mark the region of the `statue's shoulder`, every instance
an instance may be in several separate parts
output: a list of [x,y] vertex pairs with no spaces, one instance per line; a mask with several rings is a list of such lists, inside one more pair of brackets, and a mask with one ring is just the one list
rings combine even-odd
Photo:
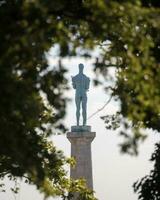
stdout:
[[90,78],[84,74],[85,79],[88,81],[90,81]]
[[81,80],[82,76],[86,81],[90,81],[89,76],[88,78],[85,74],[81,75],[83,74],[78,74],[72,77],[72,81],[76,81]]
[[76,76],[72,76],[72,80],[76,80],[78,77],[78,75],[74,75]]

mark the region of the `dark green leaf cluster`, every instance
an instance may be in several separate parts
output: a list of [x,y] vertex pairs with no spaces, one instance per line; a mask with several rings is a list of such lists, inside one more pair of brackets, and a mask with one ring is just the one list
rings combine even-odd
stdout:
[[158,142],[156,145],[156,148],[153,154],[152,153],[151,161],[154,162],[154,168],[155,169],[151,170],[150,174],[144,177],[139,181],[137,181],[134,185],[134,189],[138,194],[138,199],[141,200],[159,200],[160,198],[160,187],[159,189],[160,181],[160,149],[160,145]]
[[0,143],[1,147],[0,154],[0,175],[2,179],[7,175],[10,177],[25,177],[27,181],[36,185],[38,189],[46,194],[46,196],[53,195],[62,195],[69,184],[66,179],[66,174],[62,166],[67,162],[61,152],[57,151],[52,142],[49,141],[48,137],[52,133],[56,133],[56,129],[65,130],[62,120],[65,115],[65,111],[67,99],[63,94],[68,88],[65,76],[66,71],[60,61],[58,66],[48,66],[47,53],[53,45],[58,44],[60,50],[59,53],[61,57],[68,55],[75,55],[75,48],[81,45],[88,47],[93,45],[86,32],[88,27],[86,23],[86,16],[90,13],[89,9],[83,1],[76,0],[72,1],[66,1],[62,0],[58,1],[48,1],[37,0],[33,1],[23,0],[5,0],[0,2],[0,16],[1,20],[0,27],[0,83],[1,87],[0,92]]
[[126,118],[133,123],[134,126],[138,126],[138,124],[142,124],[141,128],[150,128],[159,132],[160,130],[160,87],[160,61],[159,57],[160,51],[160,40],[159,29],[160,5],[154,1],[150,1],[147,3],[143,1],[122,1],[121,3],[118,1],[108,1],[105,8],[101,14],[105,15],[105,17],[99,17],[99,24],[102,24],[102,19],[104,20],[103,24],[100,28],[102,42],[101,43],[101,56],[97,58],[95,65],[95,70],[96,74],[103,74],[105,78],[108,75],[108,68],[115,66],[116,74],[115,72],[116,77],[114,90],[111,90],[113,96],[114,96],[120,100],[120,113]]
[[0,143],[1,147],[0,154],[0,174],[2,179],[6,175],[20,177],[27,177],[30,183],[35,183],[39,189],[43,188],[44,192],[49,195],[48,187],[46,183],[50,181],[50,185],[56,185],[65,174],[62,167],[66,161],[61,152],[57,151],[51,142],[48,141],[47,136],[51,133],[52,126],[56,129],[65,129],[60,119],[65,116],[66,99],[63,95],[63,91],[68,89],[67,81],[64,77],[66,71],[61,64],[53,69],[49,69],[45,52],[49,51],[53,43],[53,38],[59,35],[57,26],[59,26],[57,16],[50,12],[57,8],[53,3],[49,6],[41,1],[13,1],[4,1],[0,3],[0,16],[1,20],[0,27],[0,83],[1,87],[0,92]]
[[111,130],[115,130],[120,127],[121,118],[120,113],[117,112],[115,115],[110,115],[102,116],[101,119],[105,121],[104,122],[106,126],[105,125],[106,128]]

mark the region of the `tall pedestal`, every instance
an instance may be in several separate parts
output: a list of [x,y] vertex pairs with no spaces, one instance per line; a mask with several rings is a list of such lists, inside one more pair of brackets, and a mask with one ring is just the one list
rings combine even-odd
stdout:
[[75,158],[76,162],[76,166],[73,168],[71,168],[70,175],[72,179],[84,178],[86,181],[88,188],[93,189],[93,185],[92,168],[92,161],[91,148],[91,144],[96,135],[95,132],[91,132],[90,129],[90,127],[78,127],[78,129],[75,125],[75,127],[72,127],[71,132],[68,132],[67,135],[68,140],[71,142],[71,156]]

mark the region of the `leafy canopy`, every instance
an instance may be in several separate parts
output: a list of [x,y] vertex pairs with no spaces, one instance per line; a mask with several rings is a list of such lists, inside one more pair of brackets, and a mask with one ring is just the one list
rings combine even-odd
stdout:
[[[63,94],[68,88],[65,76],[66,69],[60,64],[52,69],[48,66],[46,54],[51,47],[58,44],[60,57],[77,55],[77,48],[81,47],[84,51],[83,56],[90,56],[89,50],[99,45],[101,49],[101,54],[96,60],[94,69],[96,74],[102,74],[106,79],[109,66],[115,66],[116,72],[116,76],[115,87],[110,89],[113,96],[119,99],[120,103],[120,113],[124,119],[131,121],[134,135],[130,138],[127,134],[123,134],[127,140],[122,146],[123,151],[128,151],[129,147],[133,147],[135,153],[138,140],[143,137],[139,131],[139,127],[146,128],[151,128],[159,132],[160,130],[160,78],[160,19],[160,5],[159,1],[127,0],[120,1],[116,0],[63,0],[56,1],[46,0],[4,0],[0,2],[0,41],[0,83],[1,87],[0,94],[0,143],[1,147],[0,152],[0,173],[2,178],[7,174],[18,177],[26,176],[30,181],[47,194],[57,194],[62,195],[63,188],[67,188],[68,184],[63,185],[65,182],[65,173],[62,166],[67,162],[61,153],[57,151],[53,144],[49,142],[48,137],[51,133],[55,133],[57,129],[64,130],[63,121],[67,101]],[[54,187],[60,188],[57,191]],[[126,122],[125,127],[129,127]]]

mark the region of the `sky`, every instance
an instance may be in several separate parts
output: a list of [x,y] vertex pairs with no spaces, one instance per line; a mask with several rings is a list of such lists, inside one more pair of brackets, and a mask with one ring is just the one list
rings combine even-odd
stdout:
[[[96,137],[92,143],[92,156],[93,178],[93,183],[94,187],[95,195],[99,200],[138,200],[137,195],[133,193],[133,189],[132,186],[134,182],[141,178],[145,175],[148,174],[152,167],[152,164],[149,160],[154,149],[154,144],[160,139],[159,135],[149,130],[146,130],[149,136],[145,142],[139,146],[139,155],[135,157],[128,155],[124,155],[120,153],[119,143],[123,141],[118,135],[119,130],[114,131],[106,130],[105,125],[103,121],[100,117],[106,114],[114,114],[119,108],[119,103],[112,100],[104,109],[92,118],[88,120],[87,125],[90,125],[93,132],[96,132]],[[63,64],[67,67],[68,71],[67,76],[69,83],[70,87],[72,87],[71,82],[71,77],[78,73],[78,64],[83,63],[85,67],[84,72],[91,80],[91,85],[88,94],[88,116],[92,115],[95,112],[102,107],[109,98],[109,97],[104,91],[102,87],[93,87],[93,79],[94,75],[92,71],[93,67],[93,59],[87,60],[78,57],[71,59],[67,58],[63,60]],[[5,181],[8,189],[6,193],[0,193],[0,200],[43,200],[43,195],[38,192],[34,186],[28,185],[19,181],[20,191],[15,197],[9,189],[13,184],[12,182],[6,179]],[[72,101],[68,103],[67,110],[67,115],[64,121],[65,124],[69,130],[72,125],[75,125],[76,119],[75,113],[74,90],[71,88],[69,92],[68,91],[66,95],[72,99]],[[52,140],[57,147],[59,149],[63,150],[64,154],[68,157],[70,156],[70,144],[66,137],[66,134],[62,135],[52,136]],[[58,59],[51,50],[49,58],[49,63],[51,67],[56,65]],[[113,75],[114,71],[109,72]],[[56,198],[56,200],[60,200],[60,198]],[[49,198],[50,200],[55,198]]]

